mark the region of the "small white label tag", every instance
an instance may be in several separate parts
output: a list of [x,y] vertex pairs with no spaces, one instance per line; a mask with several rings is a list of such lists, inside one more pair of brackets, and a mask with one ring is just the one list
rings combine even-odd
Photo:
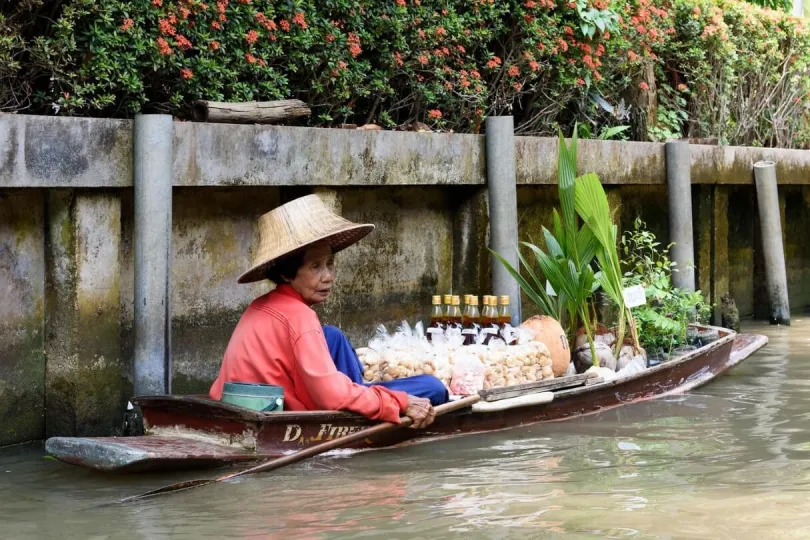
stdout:
[[549,296],[557,296],[555,291],[548,280],[546,282],[546,294]]
[[646,297],[644,289],[641,285],[634,286],[623,289],[623,296],[626,307],[631,308],[646,304]]

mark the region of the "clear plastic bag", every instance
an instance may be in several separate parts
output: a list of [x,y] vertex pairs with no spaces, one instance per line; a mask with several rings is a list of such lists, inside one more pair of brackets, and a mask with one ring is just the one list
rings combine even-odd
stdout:
[[483,362],[474,353],[463,351],[457,351],[454,355],[455,363],[454,361],[453,372],[450,388],[451,393],[458,395],[472,395],[477,393],[484,388],[485,367]]

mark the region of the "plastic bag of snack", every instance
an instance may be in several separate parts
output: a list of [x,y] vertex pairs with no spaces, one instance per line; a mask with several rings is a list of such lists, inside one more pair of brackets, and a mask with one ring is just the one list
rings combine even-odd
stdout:
[[451,393],[458,395],[472,395],[483,389],[484,385],[485,369],[484,363],[475,355],[465,352],[456,351],[450,388]]

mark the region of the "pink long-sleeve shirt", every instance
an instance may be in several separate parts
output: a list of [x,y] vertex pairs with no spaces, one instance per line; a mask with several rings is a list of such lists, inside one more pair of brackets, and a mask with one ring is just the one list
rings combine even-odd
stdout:
[[356,412],[372,419],[399,423],[400,414],[407,408],[407,394],[377,386],[367,387],[353,383],[347,376],[337,370],[329,352],[320,321],[314,311],[304,303],[302,298],[290,285],[280,285],[276,289],[252,302],[242,316],[234,331],[226,350],[219,375],[210,389],[210,398],[221,400],[224,382],[264,383],[281,386],[284,390],[285,410],[347,410]]

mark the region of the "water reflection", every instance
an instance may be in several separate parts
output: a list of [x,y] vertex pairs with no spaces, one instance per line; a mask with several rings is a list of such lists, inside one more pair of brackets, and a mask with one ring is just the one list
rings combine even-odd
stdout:
[[288,469],[140,503],[99,508],[94,505],[199,474],[109,477],[42,459],[40,449],[18,449],[0,454],[2,538],[94,538],[115,539],[236,538],[240,539],[429,538],[810,538],[810,456],[810,324],[797,320],[789,330],[756,325],[757,330],[771,335],[771,346],[724,377],[687,395],[612,409],[587,418],[486,435],[459,438],[400,449],[321,459]]

